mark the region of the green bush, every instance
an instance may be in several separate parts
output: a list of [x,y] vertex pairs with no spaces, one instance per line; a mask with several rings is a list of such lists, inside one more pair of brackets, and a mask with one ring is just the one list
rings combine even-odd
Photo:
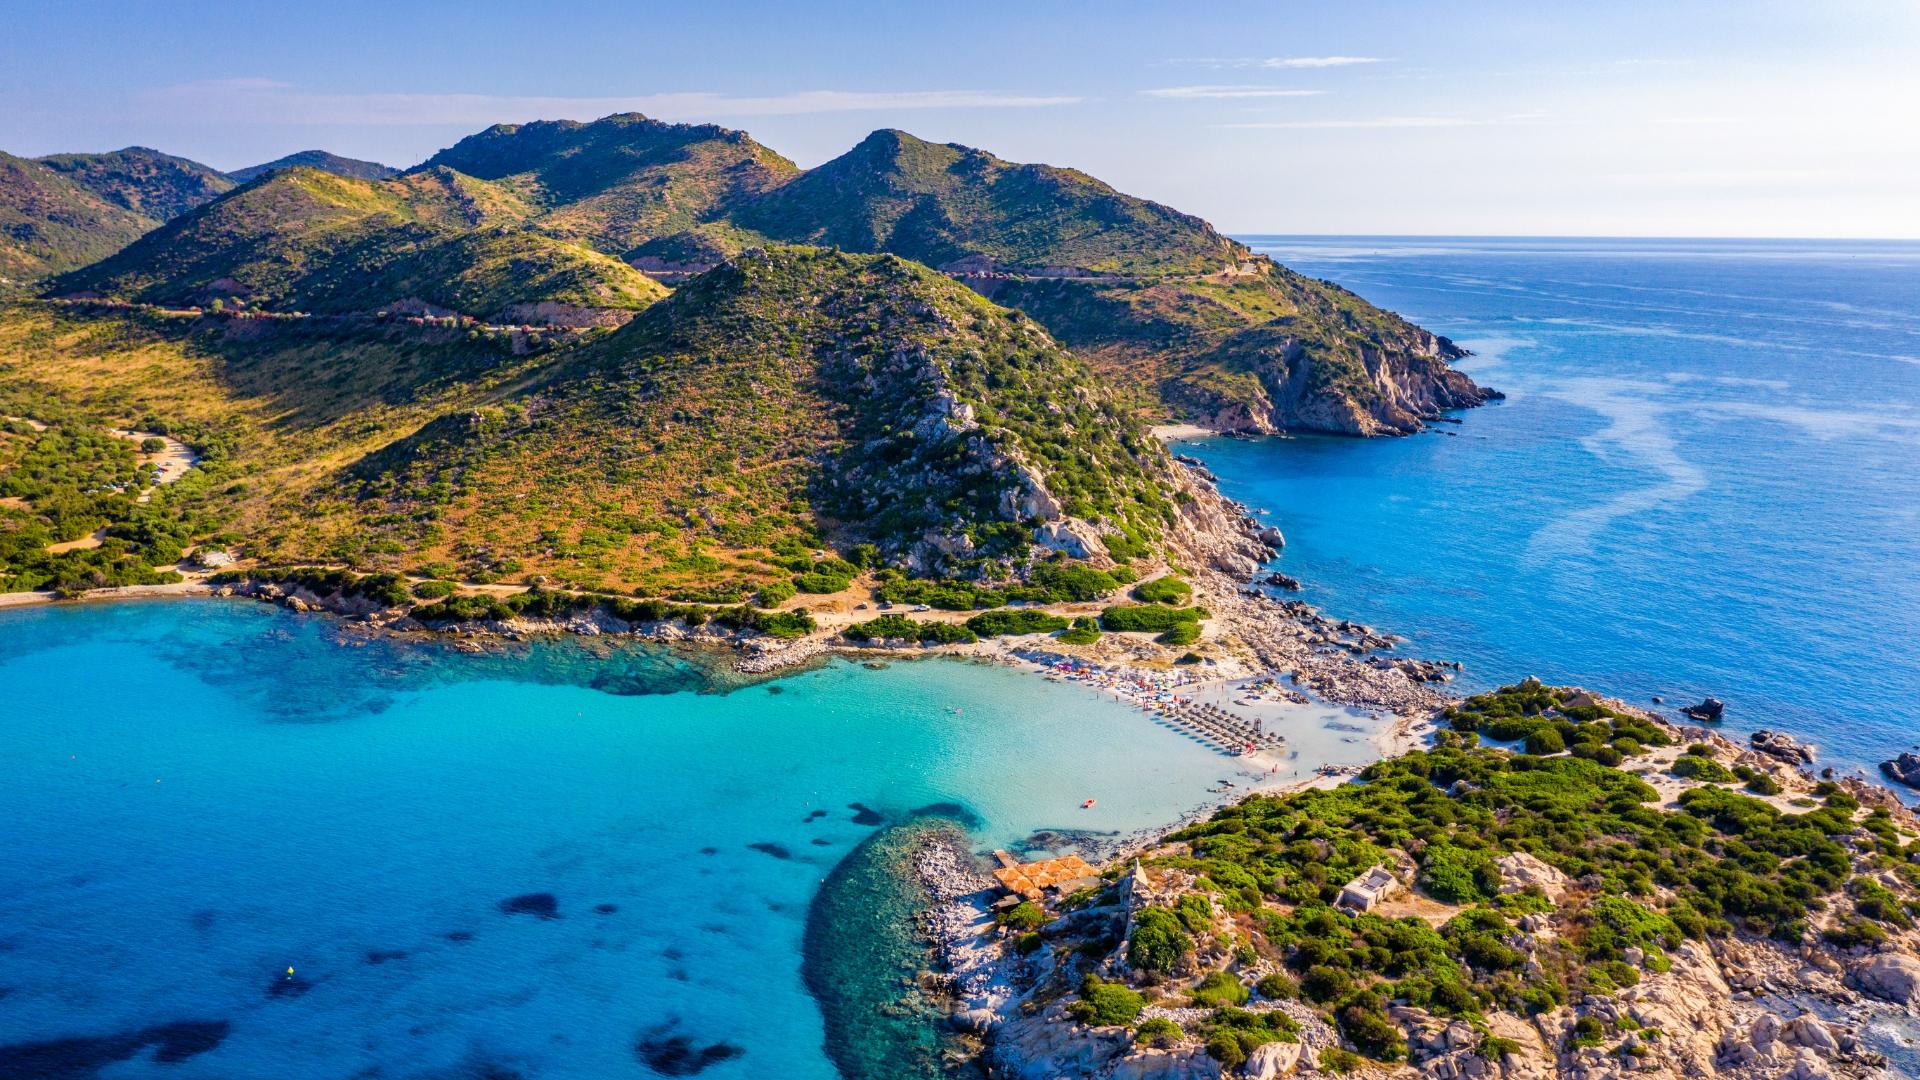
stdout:
[[1134,926],[1128,945],[1128,963],[1135,968],[1153,974],[1166,974],[1191,947],[1193,943],[1172,911],[1157,907],[1143,908],[1135,917]]
[[1116,605],[1105,609],[1101,616],[1102,629],[1115,632],[1141,632],[1162,633],[1180,627],[1193,625],[1205,615],[1201,608],[1172,608],[1156,605]]
[[1186,603],[1192,594],[1192,587],[1186,582],[1171,575],[1153,579],[1135,586],[1131,591],[1132,597],[1145,603],[1155,603],[1176,606]]
[[1207,974],[1193,990],[1191,1003],[1194,1007],[1213,1008],[1224,1006],[1237,1006],[1245,1004],[1250,996],[1247,988],[1233,975],[1224,971],[1214,971]]
[[1201,633],[1198,623],[1191,622],[1178,625],[1156,636],[1155,641],[1163,645],[1178,646],[1191,644],[1199,640]]
[[1030,901],[1023,901],[996,916],[996,920],[1002,925],[1021,931],[1037,930],[1050,922],[1051,918],[1042,907]]
[[1247,1060],[1247,1056],[1239,1042],[1230,1032],[1219,1032],[1209,1038],[1205,1046],[1206,1053],[1220,1063],[1224,1071],[1230,1072],[1236,1069]]
[[762,608],[774,608],[791,599],[798,593],[798,588],[795,584],[785,581],[774,581],[761,585],[754,598],[755,605]]
[[1089,973],[1080,988],[1081,999],[1068,1006],[1069,1015],[1079,1022],[1095,1026],[1114,1026],[1129,1025],[1137,1019],[1145,1004],[1145,999],[1142,995],[1120,983],[1106,982]]
[[1256,985],[1256,989],[1262,998],[1274,1001],[1298,997],[1299,987],[1292,979],[1285,975],[1277,972],[1263,977]]
[[868,621],[852,624],[841,632],[848,640],[862,643],[882,639],[906,639],[928,644],[972,643],[979,639],[966,625],[913,620],[901,615],[891,613]]
[[1067,629],[1070,624],[1068,619],[1033,609],[996,609],[973,616],[966,621],[965,626],[981,638],[1000,636],[1046,633]]
[[798,574],[791,580],[796,592],[819,595],[830,595],[844,591],[851,586],[851,577],[816,571]]
[[1134,1033],[1134,1042],[1160,1049],[1167,1049],[1176,1045],[1184,1039],[1184,1033],[1177,1023],[1164,1017],[1156,1017],[1140,1022]]
[[1705,783],[1727,783],[1735,779],[1732,773],[1712,757],[1695,755],[1691,750],[1676,759],[1669,771],[1676,776],[1695,779]]
[[1074,619],[1070,628],[1057,636],[1056,640],[1063,644],[1078,645],[1090,645],[1096,643],[1102,636],[1097,619],[1082,616]]
[[412,595],[417,598],[430,600],[450,596],[456,589],[454,582],[438,580],[417,582],[412,588]]
[[1534,730],[1525,737],[1525,746],[1528,753],[1539,755],[1557,754],[1565,750],[1565,743],[1559,732],[1551,727],[1542,727]]

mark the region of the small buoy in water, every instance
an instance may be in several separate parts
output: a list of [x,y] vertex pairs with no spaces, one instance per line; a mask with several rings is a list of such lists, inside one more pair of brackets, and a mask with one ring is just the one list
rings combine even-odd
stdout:
[[287,969],[286,974],[288,979],[293,979],[295,971],[294,967],[290,966]]
[[1082,810],[1092,808],[1095,804],[1095,800],[1090,798],[1083,802],[1082,806]]

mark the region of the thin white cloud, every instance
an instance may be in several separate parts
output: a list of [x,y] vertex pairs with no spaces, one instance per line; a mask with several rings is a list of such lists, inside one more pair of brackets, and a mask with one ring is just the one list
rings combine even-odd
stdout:
[[1366,56],[1328,55],[1324,56],[1203,58],[1181,58],[1164,61],[1170,65],[1186,65],[1225,68],[1313,69],[1380,63],[1385,62],[1385,58]]
[[1174,99],[1248,99],[1322,96],[1328,92],[1318,89],[1300,89],[1253,85],[1194,85],[1151,89],[1140,91],[1144,96]]
[[1215,124],[1214,128],[1250,130],[1313,130],[1443,128],[1498,126],[1531,123],[1545,118],[1543,113],[1526,113],[1501,117],[1483,118],[1452,116],[1397,116],[1358,118],[1333,118],[1243,122]]
[[168,113],[190,110],[209,112],[228,120],[264,124],[386,126],[476,125],[560,118],[590,119],[616,112],[640,112],[654,117],[673,120],[864,111],[1053,107],[1080,103],[1078,96],[1015,94],[977,90],[842,91],[811,90],[759,97],[696,91],[601,97],[521,96],[477,94],[369,93],[327,93],[304,91],[285,83],[262,79],[225,79],[188,83],[147,92],[140,98],[148,107]]

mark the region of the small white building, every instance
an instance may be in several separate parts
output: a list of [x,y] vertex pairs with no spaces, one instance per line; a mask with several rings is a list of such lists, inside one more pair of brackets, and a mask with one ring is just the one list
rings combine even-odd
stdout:
[[1367,912],[1399,888],[1399,882],[1383,864],[1377,864],[1343,887],[1336,902],[1337,906],[1356,912]]

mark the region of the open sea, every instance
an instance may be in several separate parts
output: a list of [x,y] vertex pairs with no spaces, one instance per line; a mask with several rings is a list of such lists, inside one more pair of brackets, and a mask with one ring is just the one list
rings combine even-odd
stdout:
[[1304,582],[1309,603],[1411,638],[1405,651],[1465,662],[1464,688],[1486,688],[1533,674],[1647,703],[1658,694],[1674,707],[1710,694],[1725,699],[1728,734],[1777,727],[1818,744],[1822,765],[1869,768],[1920,740],[1920,242],[1370,238],[1251,236],[1240,239],[1299,271],[1336,282],[1474,351],[1460,367],[1509,396],[1416,437],[1378,441],[1320,437],[1206,441],[1197,448],[1232,496],[1269,511],[1290,542],[1278,565]]

